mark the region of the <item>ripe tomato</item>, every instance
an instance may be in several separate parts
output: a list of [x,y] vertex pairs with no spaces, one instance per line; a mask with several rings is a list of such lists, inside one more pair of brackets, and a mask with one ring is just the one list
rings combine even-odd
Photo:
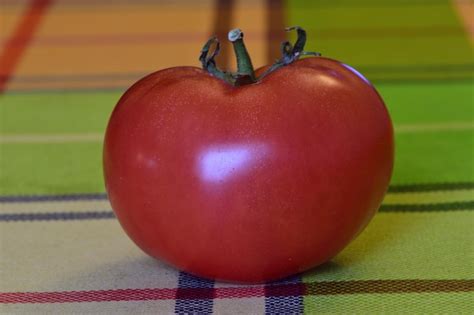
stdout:
[[321,57],[298,59],[297,53],[286,55],[293,60],[266,75],[257,82],[234,86],[200,68],[180,67],[158,71],[138,81],[121,98],[111,116],[105,138],[103,163],[106,187],[111,204],[121,224],[132,240],[146,253],[193,274],[209,278],[242,282],[259,282],[277,279],[307,270],[334,257],[364,228],[380,206],[391,176],[394,152],[392,123],[384,103],[372,85],[354,69],[337,61]]

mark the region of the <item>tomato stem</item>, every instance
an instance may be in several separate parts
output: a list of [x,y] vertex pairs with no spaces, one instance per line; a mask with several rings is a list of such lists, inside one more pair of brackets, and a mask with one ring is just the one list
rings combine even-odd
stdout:
[[284,41],[281,45],[282,57],[266,70],[262,75],[258,77],[258,81],[278,69],[282,67],[290,64],[297,60],[302,56],[321,56],[321,54],[317,52],[308,52],[304,51],[304,47],[306,43],[306,31],[298,26],[289,27],[284,30],[288,32],[295,30],[297,31],[297,39],[294,46],[288,41]]
[[[216,65],[215,58],[219,52],[220,48],[220,44],[217,38],[213,37],[207,41],[202,49],[199,59],[201,61],[203,69],[233,86],[240,86],[255,83],[274,71],[284,66],[288,65],[297,60],[302,56],[320,56],[320,53],[303,51],[306,41],[306,32],[300,26],[295,26],[284,29],[287,31],[297,30],[297,39],[294,45],[287,41],[283,42],[281,46],[282,57],[271,66],[260,76],[256,79],[252,62],[244,43],[243,38],[243,32],[239,29],[234,29],[229,32],[228,39],[232,42],[237,60],[237,72],[235,73],[220,70]],[[210,53],[212,44],[216,44],[214,50]]]
[[254,70],[249,54],[245,46],[243,39],[244,33],[239,29],[233,29],[228,33],[228,37],[229,41],[233,44],[234,51],[237,59],[237,64],[236,85],[242,85],[246,84],[255,83],[256,81]]
[[[203,47],[199,59],[201,62],[203,68],[211,74],[227,82],[232,85],[234,85],[235,79],[232,74],[221,70],[216,66],[215,58],[218,54],[220,50],[220,43],[216,37],[211,37],[213,38],[209,39]],[[209,52],[213,43],[217,44],[214,50],[209,57]]]

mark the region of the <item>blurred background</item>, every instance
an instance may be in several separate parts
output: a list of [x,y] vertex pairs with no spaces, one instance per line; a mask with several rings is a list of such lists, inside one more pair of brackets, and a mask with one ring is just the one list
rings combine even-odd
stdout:
[[[386,101],[399,131],[397,165],[394,182],[401,183],[462,180],[472,173],[471,154],[456,155],[462,161],[431,161],[441,151],[472,153],[470,135],[466,138],[462,148],[453,146],[451,142],[426,144],[426,138],[419,141],[403,135],[421,123],[428,123],[429,127],[472,128],[472,79],[474,68],[472,51],[473,37],[472,2],[461,0],[394,0],[388,1],[366,0],[325,0],[313,1],[291,0],[180,0],[97,1],[93,0],[2,0],[0,13],[2,50],[0,55],[1,127],[1,194],[103,192],[100,155],[102,135],[110,112],[125,89],[144,75],[163,68],[184,65],[200,66],[197,59],[202,45],[212,35],[218,35],[224,47],[218,59],[221,68],[233,70],[235,64],[233,52],[226,39],[228,30],[237,26],[244,31],[247,45],[256,67],[271,63],[280,56],[280,41],[295,37],[282,31],[285,26],[300,25],[308,32],[307,51],[319,51],[325,56],[340,60],[356,68],[374,83]],[[426,159],[410,156],[410,147],[422,143],[425,147]],[[459,177],[440,174],[446,162],[453,168],[459,167]]]
[[[163,68],[186,65],[199,66],[198,58],[201,47],[211,35],[218,35],[224,45],[218,60],[220,68],[235,69],[233,52],[226,39],[228,30],[237,26],[244,31],[246,43],[256,67],[271,63],[280,56],[280,41],[294,39],[294,34],[285,34],[284,27],[298,25],[306,29],[308,36],[306,50],[315,51],[353,66],[371,80],[386,102],[395,126],[396,160],[391,186],[380,210],[366,230],[346,249],[331,262],[292,281],[298,285],[307,285],[304,295],[278,297],[277,290],[261,289],[255,298],[202,300],[217,312],[257,314],[276,310],[280,313],[318,312],[367,314],[389,311],[396,313],[473,313],[474,235],[474,195],[473,2],[465,0],[202,0],[54,0],[0,0],[0,270],[0,292],[0,300],[21,301],[4,309],[5,313],[53,314],[82,313],[171,313],[185,304],[155,297],[134,290],[134,295],[119,295],[114,289],[159,288],[214,287],[214,282],[197,281],[147,257],[131,243],[116,221],[106,198],[102,175],[102,139],[111,111],[124,91],[139,78]],[[92,300],[105,301],[131,301],[136,304],[106,303],[68,303]],[[41,295],[46,292],[74,291],[69,295]],[[60,303],[28,304],[40,300]],[[40,292],[26,296],[21,292]]]

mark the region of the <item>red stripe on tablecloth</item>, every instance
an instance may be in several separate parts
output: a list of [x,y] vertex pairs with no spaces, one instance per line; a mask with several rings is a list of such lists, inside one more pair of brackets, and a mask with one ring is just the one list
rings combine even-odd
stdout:
[[175,299],[176,295],[177,289],[121,289],[117,290],[103,290],[81,291],[46,292],[26,292],[0,293],[0,303],[14,303],[18,304],[31,303],[60,303],[83,302],[96,302],[119,301],[161,300]]
[[[129,301],[150,300],[164,300],[175,299],[178,289],[131,289],[109,290],[75,291],[51,292],[22,292],[0,293],[0,303],[16,304],[35,303],[60,303],[83,302]],[[203,298],[203,291],[214,290],[213,296],[218,299],[233,298],[265,297],[265,290],[263,286],[256,286],[254,287],[208,288],[181,288],[181,294],[180,299],[199,299]]]
[[[435,293],[474,292],[474,280],[470,279],[460,280],[432,280],[412,279],[410,280],[368,280],[334,281],[288,284],[279,284],[263,286],[248,286],[217,288],[212,288],[213,292],[212,296],[216,299],[269,297],[323,295],[360,294],[382,293],[386,294],[395,293]],[[76,291],[48,292],[22,292],[0,293],[0,303],[18,304],[33,303],[61,303],[84,302],[130,301],[153,300],[163,300],[176,299],[177,289],[164,288],[162,289],[130,289],[108,290]],[[181,292],[180,299],[197,299],[208,298],[210,288],[201,288],[185,288],[185,292]]]
[[[130,301],[151,300],[163,300],[176,299],[177,289],[131,289],[109,290],[75,291],[51,292],[22,292],[0,293],[0,303],[11,304],[42,303],[61,303],[84,302]],[[215,299],[236,298],[265,297],[265,290],[264,286],[254,286],[246,287],[213,288],[180,288],[181,292],[180,299],[199,299],[203,298],[203,293],[213,289],[213,295]],[[295,290],[286,290],[291,292],[284,293],[286,287],[282,287],[279,291],[274,293],[288,295]]]
[[4,48],[2,53],[0,56],[0,94],[4,92],[7,84],[15,70],[21,58],[33,37],[36,29],[50,4],[53,2],[49,0],[32,0],[29,4],[26,11],[23,15],[20,21],[12,35],[4,44]]

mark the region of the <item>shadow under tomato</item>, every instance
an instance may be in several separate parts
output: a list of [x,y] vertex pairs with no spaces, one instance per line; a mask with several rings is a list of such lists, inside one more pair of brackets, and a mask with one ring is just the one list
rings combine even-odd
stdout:
[[417,231],[424,229],[430,224],[428,221],[430,217],[421,213],[405,212],[382,212],[377,214],[365,230],[340,253],[330,261],[314,268],[302,274],[304,281],[333,281],[367,279],[372,279],[384,276],[388,271],[383,268],[395,268],[394,264],[398,261],[400,265],[400,257],[405,256],[406,263],[409,263],[410,255],[405,247],[408,242],[416,242],[418,233]]
[[179,275],[179,271],[164,263],[143,254],[143,256],[128,257],[124,256],[121,260],[99,265],[82,270],[77,270],[77,272],[69,277],[60,279],[52,279],[51,283],[46,284],[49,290],[61,291],[65,290],[69,291],[72,289],[77,290],[92,289],[137,288],[171,288],[176,287]]

